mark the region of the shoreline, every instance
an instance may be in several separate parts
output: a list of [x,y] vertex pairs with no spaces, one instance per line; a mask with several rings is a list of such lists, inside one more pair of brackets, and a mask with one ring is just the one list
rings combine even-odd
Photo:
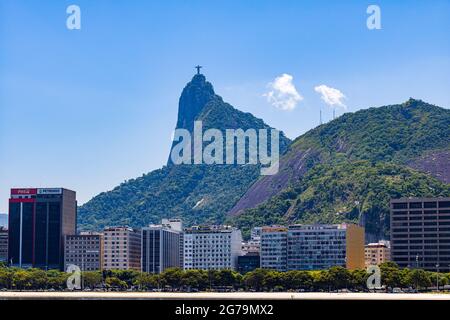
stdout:
[[328,293],[320,292],[302,293],[280,292],[276,293],[260,292],[209,293],[198,293],[156,292],[33,292],[0,292],[0,300],[195,300],[294,300],[450,300],[450,294],[434,293],[348,293]]

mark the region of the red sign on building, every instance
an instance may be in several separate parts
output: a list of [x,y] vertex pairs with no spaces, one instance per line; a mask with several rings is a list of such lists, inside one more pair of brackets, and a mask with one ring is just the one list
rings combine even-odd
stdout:
[[37,189],[35,188],[14,188],[12,189],[11,190],[11,195],[33,195],[37,194]]

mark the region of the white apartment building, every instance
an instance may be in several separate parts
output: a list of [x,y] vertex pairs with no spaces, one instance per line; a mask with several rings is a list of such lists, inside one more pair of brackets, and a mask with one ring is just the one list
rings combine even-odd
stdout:
[[184,230],[184,260],[183,266],[185,270],[194,269],[201,269],[205,270],[216,269],[231,269],[235,270],[237,267],[237,259],[241,252],[242,238],[241,231],[235,228],[228,226],[195,226]]
[[161,225],[175,231],[181,232],[183,231],[183,227],[182,220],[177,218],[163,218],[161,222]]
[[103,269],[108,270],[116,269],[117,270],[127,270],[131,269],[136,270],[141,270],[141,232],[126,226],[121,226],[119,227],[108,227],[104,229],[104,246]]

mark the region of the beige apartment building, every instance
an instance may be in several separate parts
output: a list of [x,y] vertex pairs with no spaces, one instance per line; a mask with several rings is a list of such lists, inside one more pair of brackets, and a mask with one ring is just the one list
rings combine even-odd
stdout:
[[390,248],[389,243],[384,241],[381,241],[377,243],[370,243],[365,246],[365,263],[366,267],[372,265],[379,265],[385,262],[390,261]]
[[65,247],[64,254],[65,261],[64,262],[64,270],[67,270],[69,265],[76,265],[83,271],[94,271],[101,270],[103,266],[103,234],[92,232],[82,232],[78,235],[66,235],[64,243]]
[[103,269],[108,270],[141,270],[141,231],[125,226],[121,226],[119,227],[108,227],[103,230],[104,240]]

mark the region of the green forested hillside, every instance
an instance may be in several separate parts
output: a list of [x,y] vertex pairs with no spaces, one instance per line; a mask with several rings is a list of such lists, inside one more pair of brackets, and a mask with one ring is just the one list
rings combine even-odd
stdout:
[[[138,178],[126,181],[112,190],[98,195],[78,209],[78,224],[80,229],[100,229],[106,226],[117,225],[129,225],[133,227],[140,227],[153,223],[159,223],[162,217],[181,217],[187,225],[198,223],[223,223],[226,214],[258,177],[260,173],[260,166],[253,165],[175,165],[169,160],[167,165],[161,169],[153,171]],[[241,112],[223,101],[221,97],[215,94],[212,86],[203,75],[196,75],[185,87],[180,98],[177,128],[183,128],[192,131],[194,121],[202,120],[204,130],[212,127],[220,130],[231,129],[261,129],[270,127],[261,120],[248,113]],[[280,137],[280,150],[284,151],[291,142],[281,132]]]
[[79,209],[79,216],[81,228],[86,229],[99,229],[109,225],[128,225],[136,227],[141,227],[151,223],[156,223],[165,217],[181,217],[187,224],[203,222],[219,223],[223,221],[224,215],[254,181],[259,174],[259,170],[253,166],[224,166],[194,165],[178,165],[174,166],[166,166],[161,169],[153,171],[141,177],[127,181],[111,191],[100,194]]
[[[419,100],[411,99],[402,104],[362,110],[355,113],[348,113],[326,124],[321,125],[294,140],[286,154],[282,157],[280,170],[277,175],[258,179],[230,212],[229,221],[247,230],[251,226],[274,223],[299,222],[305,223],[324,222],[360,221],[365,224],[368,237],[384,238],[389,236],[389,199],[410,196],[450,196],[449,184],[445,184],[450,158],[445,166],[442,157],[448,157],[450,148],[450,110],[431,105]],[[440,154],[439,162],[433,163],[433,157],[428,157],[427,165],[434,168],[425,171],[445,173],[437,177],[440,181],[434,177],[409,168],[407,164],[425,154],[432,153]]]
[[343,156],[349,160],[392,161],[398,163],[404,163],[408,160],[422,155],[424,151],[436,149],[450,149],[450,110],[431,105],[419,100],[410,99],[402,104],[367,109],[352,113],[347,113],[331,122],[320,126],[297,138],[292,145],[292,149],[305,149],[311,147],[320,151],[323,157],[330,160],[338,160]]
[[281,193],[255,208],[247,210],[230,221],[242,228],[247,236],[249,228],[256,225],[284,224],[297,222],[306,223],[322,223],[359,222],[360,220],[364,223],[368,233],[376,237],[382,238],[388,235],[389,227],[389,202],[391,198],[422,196],[450,196],[450,185],[441,182],[434,178],[406,167],[392,163],[363,161],[350,162],[344,161],[334,165],[326,164],[317,165],[305,175],[295,184],[285,189]]
[[237,215],[248,209],[254,208],[266,201],[291,185],[296,183],[306,172],[318,164],[346,161],[366,160],[374,162],[382,161],[411,166],[433,175],[442,181],[446,182],[450,181],[450,111],[418,100],[411,99],[402,104],[360,110],[354,113],[347,113],[336,119],[313,129],[296,139],[291,145],[287,153],[281,158],[279,174],[261,178],[252,186],[230,211],[230,215]]

